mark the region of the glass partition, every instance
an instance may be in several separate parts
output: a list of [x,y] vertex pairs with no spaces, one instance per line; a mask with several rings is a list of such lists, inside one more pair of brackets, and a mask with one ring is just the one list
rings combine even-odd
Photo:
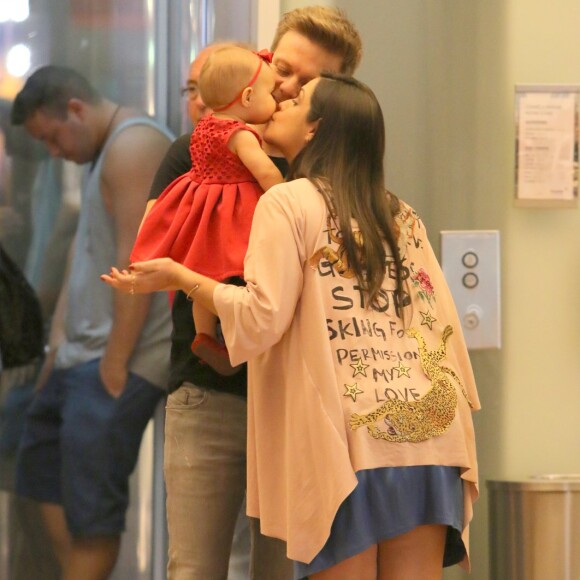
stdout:
[[[83,73],[100,92],[114,101],[140,109],[166,123],[176,135],[191,130],[179,89],[186,80],[190,62],[204,45],[215,40],[252,41],[253,0],[0,0],[0,242],[26,274],[39,293],[47,320],[51,317],[63,279],[67,252],[74,233],[80,200],[80,168],[71,163],[49,158],[43,147],[28,136],[23,129],[10,125],[10,110],[13,99],[31,73],[40,66],[54,64],[69,66]],[[139,463],[131,480],[131,503],[120,558],[112,580],[146,580],[165,577],[165,534],[164,495],[161,467],[163,409],[145,433]],[[33,505],[15,499],[12,492],[16,442],[7,450],[2,444],[5,402],[13,400],[14,387],[22,383],[24,375],[3,371],[0,376],[0,578],[57,580],[59,574],[39,516]],[[24,404],[21,400],[16,414],[17,428],[21,428]]]

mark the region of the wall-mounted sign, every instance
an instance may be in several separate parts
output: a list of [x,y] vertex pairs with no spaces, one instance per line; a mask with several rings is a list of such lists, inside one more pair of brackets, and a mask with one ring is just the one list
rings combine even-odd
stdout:
[[515,96],[516,149],[515,161],[516,197],[515,205],[519,207],[577,207],[578,193],[578,154],[579,120],[578,114],[580,95],[580,86],[524,85],[517,85]]

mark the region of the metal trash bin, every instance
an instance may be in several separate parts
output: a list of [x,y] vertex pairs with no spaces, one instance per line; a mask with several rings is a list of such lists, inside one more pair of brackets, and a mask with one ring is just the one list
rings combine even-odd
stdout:
[[580,474],[568,475],[551,475],[537,476],[525,481],[487,481],[489,497],[490,573],[490,580],[580,580]]

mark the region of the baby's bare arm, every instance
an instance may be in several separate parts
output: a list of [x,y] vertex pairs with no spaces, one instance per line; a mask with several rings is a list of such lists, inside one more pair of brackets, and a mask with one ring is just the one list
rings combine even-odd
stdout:
[[228,145],[232,151],[236,154],[247,168],[254,176],[264,191],[284,180],[282,175],[272,161],[262,149],[258,141],[254,135],[248,131],[237,131],[230,139]]

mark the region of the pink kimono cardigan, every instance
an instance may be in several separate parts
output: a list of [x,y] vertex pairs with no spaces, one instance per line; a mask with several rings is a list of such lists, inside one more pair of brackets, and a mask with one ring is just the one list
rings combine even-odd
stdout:
[[[355,471],[390,466],[433,465],[459,466],[464,485],[464,544],[469,547],[469,524],[479,490],[472,410],[480,408],[471,366],[452,298],[421,221],[410,207],[401,202],[401,211],[396,218],[407,296],[403,319],[396,315],[393,270],[388,266],[379,305],[365,309],[364,298],[343,254],[340,235],[320,193],[309,180],[301,179],[273,187],[260,200],[255,213],[245,263],[246,288],[220,284],[213,294],[232,364],[249,361],[247,514],[260,519],[263,534],[286,540],[288,558],[309,563],[326,543],[337,509],[357,484]],[[461,565],[469,567],[467,556]]]

